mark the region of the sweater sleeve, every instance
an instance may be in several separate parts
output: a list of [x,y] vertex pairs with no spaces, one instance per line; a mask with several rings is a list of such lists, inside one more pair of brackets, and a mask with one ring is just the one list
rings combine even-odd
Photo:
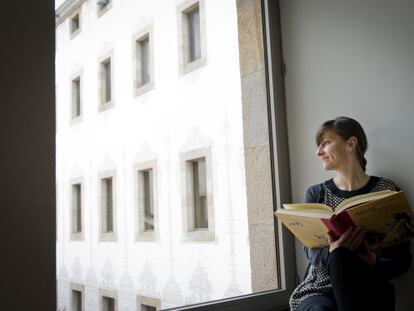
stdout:
[[[320,248],[309,248],[304,245],[304,250],[311,265],[319,267],[323,266],[327,266],[329,254],[328,247]],[[322,184],[318,184],[320,185],[315,185],[308,188],[305,194],[305,203],[321,203],[323,199],[323,188]]]

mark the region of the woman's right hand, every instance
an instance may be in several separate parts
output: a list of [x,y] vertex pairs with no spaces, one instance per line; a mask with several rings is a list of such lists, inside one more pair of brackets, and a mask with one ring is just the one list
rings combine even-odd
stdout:
[[329,253],[340,247],[345,247],[352,251],[356,251],[360,247],[364,240],[366,232],[362,228],[358,227],[350,227],[342,236],[337,239],[334,238],[331,232],[328,233],[328,235]]

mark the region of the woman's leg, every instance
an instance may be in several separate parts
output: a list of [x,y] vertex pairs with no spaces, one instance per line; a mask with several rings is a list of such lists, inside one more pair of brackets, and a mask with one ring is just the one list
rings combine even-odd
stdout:
[[346,248],[342,247],[335,250],[330,254],[329,263],[329,272],[332,286],[339,311],[355,311],[378,310],[386,310],[392,311],[395,307],[395,300],[393,288],[391,284],[375,275],[372,270],[358,255]]
[[307,298],[303,302],[299,304],[298,308],[295,310],[300,311],[337,311],[336,303],[332,297],[324,296],[320,295],[316,295]]

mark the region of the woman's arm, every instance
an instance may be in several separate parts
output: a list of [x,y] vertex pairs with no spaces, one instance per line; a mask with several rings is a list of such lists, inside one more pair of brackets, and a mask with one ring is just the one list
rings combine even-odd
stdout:
[[[319,267],[324,266],[326,267],[328,263],[329,252],[327,247],[321,248],[309,248],[304,245],[304,250],[307,256],[308,260],[311,265]],[[322,184],[318,184],[308,188],[305,194],[305,203],[321,203],[323,198],[323,188]]]

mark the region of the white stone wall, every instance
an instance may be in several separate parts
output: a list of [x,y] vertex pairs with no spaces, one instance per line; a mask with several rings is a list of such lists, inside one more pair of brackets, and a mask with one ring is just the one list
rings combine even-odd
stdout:
[[[251,275],[246,196],[245,174],[236,4],[234,0],[206,0],[205,5],[207,65],[180,78],[178,65],[177,6],[184,1],[157,0],[149,1],[113,0],[112,9],[97,19],[95,1],[89,0],[82,5],[82,29],[80,34],[70,40],[68,19],[56,28],[57,156],[57,194],[58,222],[57,259],[59,308],[70,307],[69,291],[70,282],[85,284],[86,310],[98,310],[98,297],[99,287],[118,291],[120,310],[135,310],[136,295],[160,298],[162,308],[237,295],[251,293]],[[207,146],[211,147],[215,225],[215,242],[185,242],[183,238],[180,153]],[[134,164],[156,159],[158,167],[158,185],[159,239],[154,242],[135,242],[135,203]],[[133,35],[149,25],[153,26],[154,64],[154,89],[137,97],[133,93]],[[116,170],[116,200],[117,242],[99,242],[98,221],[98,173],[109,170]],[[85,241],[70,241],[70,179],[84,177]],[[111,50],[113,54],[114,74],[114,108],[99,113],[98,69],[100,57]],[[72,125],[70,121],[71,89],[71,76],[82,70],[82,94],[83,114],[82,121]]]

